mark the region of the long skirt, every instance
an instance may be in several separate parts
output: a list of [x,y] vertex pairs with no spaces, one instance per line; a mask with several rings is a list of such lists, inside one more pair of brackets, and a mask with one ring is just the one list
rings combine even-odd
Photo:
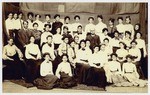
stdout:
[[34,85],[39,89],[52,89],[55,85],[58,79],[55,75],[47,75],[43,77],[42,76],[34,80]]
[[101,87],[105,89],[107,80],[106,77],[105,72],[103,68],[99,68],[91,67],[89,70],[87,77],[86,85],[87,84],[88,85]]
[[27,59],[26,62],[26,82],[32,83],[36,78],[40,76],[40,68],[41,60],[39,60]]
[[14,59],[14,61],[10,60],[3,60],[3,67],[4,65],[3,70],[3,79],[22,79],[20,78],[24,77],[25,66],[24,62],[19,59],[18,54],[13,55],[15,56],[8,56],[13,59]]
[[90,65],[86,64],[78,63],[76,63],[76,67],[75,72],[78,82],[78,83],[82,84],[86,84],[88,72],[89,72]]
[[60,72],[60,78],[58,82],[58,87],[63,88],[68,88],[72,87],[77,86],[77,83],[74,77],[72,77],[67,74],[63,72]]

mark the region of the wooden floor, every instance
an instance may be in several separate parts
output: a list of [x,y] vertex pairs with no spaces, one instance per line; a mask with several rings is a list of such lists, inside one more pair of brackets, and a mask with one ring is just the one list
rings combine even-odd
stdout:
[[50,90],[42,90],[35,88],[37,87],[28,88],[15,84],[9,81],[5,81],[2,83],[3,91],[1,92],[6,93],[147,93],[148,91],[148,87],[142,87],[144,88],[136,87],[117,87],[107,86],[106,89],[108,91],[96,91],[84,90],[80,90],[64,89],[57,89],[57,88]]

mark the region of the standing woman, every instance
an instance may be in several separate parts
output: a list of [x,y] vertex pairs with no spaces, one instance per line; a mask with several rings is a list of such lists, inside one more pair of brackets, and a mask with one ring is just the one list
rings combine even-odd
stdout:
[[[137,32],[141,32],[141,25],[138,23],[134,25],[134,29],[136,35]],[[134,37],[135,39],[135,34]]]
[[123,42],[125,43],[127,47],[125,48],[128,50],[129,50],[131,41],[132,41],[131,37],[131,33],[129,31],[125,31],[125,36],[122,41]]
[[2,60],[4,66],[5,64],[5,67],[3,67],[3,78],[6,79],[15,79],[23,77],[22,75],[23,73],[24,68],[21,66],[24,66],[22,61],[23,55],[19,48],[14,45],[13,40],[11,37],[9,40],[8,38],[8,43],[7,45],[3,47]]
[[35,42],[35,39],[32,35],[30,38],[30,43],[27,45],[26,46],[25,52],[26,62],[26,68],[27,66],[26,70],[27,68],[26,82],[31,82],[31,84],[34,80],[35,79],[39,76],[39,66],[41,62],[40,61],[41,57],[41,53],[39,48],[37,44],[33,43]]

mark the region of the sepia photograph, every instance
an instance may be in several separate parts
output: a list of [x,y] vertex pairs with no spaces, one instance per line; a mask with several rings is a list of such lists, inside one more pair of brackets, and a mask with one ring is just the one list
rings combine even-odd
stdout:
[[1,23],[2,27],[2,82],[2,93],[148,93],[148,2],[106,2],[108,3],[102,2],[2,2],[2,19]]

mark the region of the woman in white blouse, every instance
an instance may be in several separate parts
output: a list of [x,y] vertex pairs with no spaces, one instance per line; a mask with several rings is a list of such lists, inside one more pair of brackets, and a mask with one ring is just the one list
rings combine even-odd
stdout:
[[63,54],[62,57],[62,61],[58,66],[56,72],[56,74],[55,74],[59,79],[59,87],[63,88],[67,88],[72,87],[77,85],[73,77],[73,76],[70,63],[68,61],[68,56],[65,54]]
[[34,43],[35,39],[32,35],[30,38],[30,42],[27,46],[26,44],[25,54],[26,60],[27,69],[26,82],[33,82],[34,79],[38,77],[39,70],[38,70],[40,62],[41,64],[40,58],[41,60],[41,53],[39,48],[37,44]]
[[53,68],[51,60],[52,60],[49,53],[45,53],[43,56],[45,60],[41,63],[40,68],[40,73],[41,77],[40,77],[35,80],[34,81],[35,86],[36,85],[38,89],[52,89],[55,85],[58,79],[57,76],[55,76],[53,72]]
[[24,65],[22,61],[23,61],[23,55],[19,48],[17,47],[16,46],[14,43],[12,38],[11,38],[9,39],[8,40],[8,44],[3,47],[2,58],[3,65],[5,65],[5,67],[3,67],[3,79],[9,79],[16,78],[14,79],[19,78],[23,77],[22,73],[23,74],[24,67],[23,67]]
[[132,41],[131,37],[131,33],[129,31],[125,31],[125,36],[122,40],[122,43],[123,41],[126,45],[127,46],[126,49],[129,50],[131,41]]
[[123,64],[123,76],[130,82],[135,86],[144,87],[145,86],[147,82],[143,80],[139,79],[139,75],[137,71],[137,69],[133,61],[133,59],[131,55],[129,55],[126,57],[127,61],[127,62]]

